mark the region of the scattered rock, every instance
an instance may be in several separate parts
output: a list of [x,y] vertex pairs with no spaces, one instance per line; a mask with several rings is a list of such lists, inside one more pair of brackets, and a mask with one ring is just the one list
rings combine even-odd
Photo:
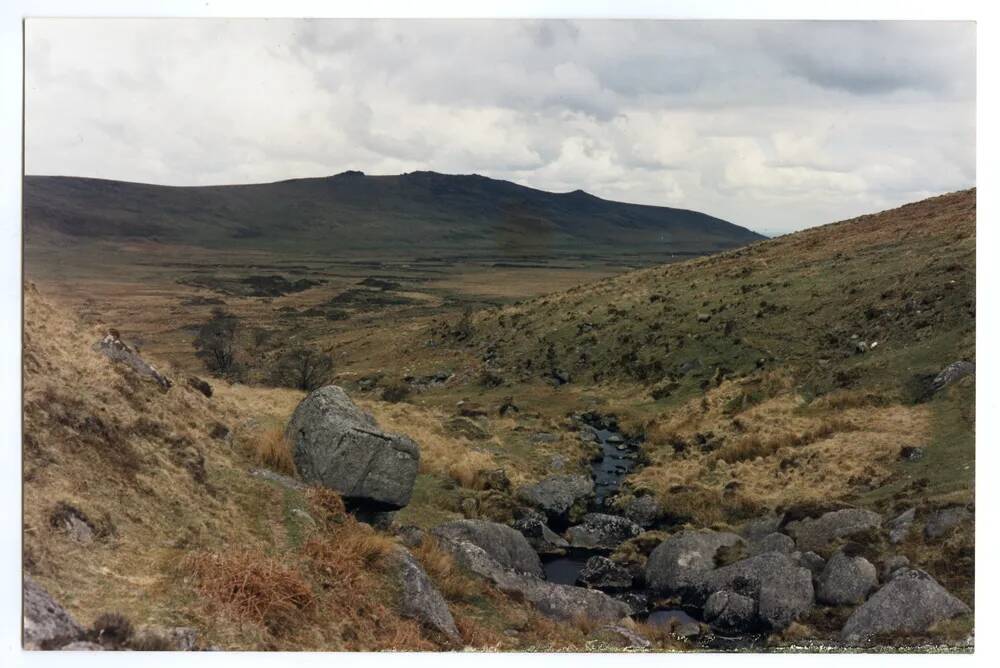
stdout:
[[656,592],[669,595],[678,594],[684,595],[698,588],[706,577],[715,567],[715,554],[721,548],[734,546],[744,543],[740,537],[731,533],[706,530],[693,531],[689,530],[670,536],[654,549],[647,561],[645,568],[645,578],[649,587]]
[[53,649],[82,638],[84,630],[61,605],[56,602],[47,591],[30,576],[25,576],[23,592],[23,641],[26,649]]
[[833,606],[857,604],[863,602],[867,596],[878,584],[876,568],[862,556],[849,556],[839,550],[827,563],[820,577],[816,597],[819,602]]
[[578,582],[590,588],[606,590],[624,590],[630,588],[633,583],[633,578],[627,570],[607,557],[596,555],[588,559],[578,578]]
[[892,544],[898,544],[905,540],[915,519],[916,508],[910,508],[892,520],[888,523],[889,535],[889,542]]
[[566,533],[568,540],[572,546],[581,548],[613,550],[623,542],[639,535],[643,530],[640,526],[623,517],[600,513],[589,513],[584,515],[582,523],[569,528]]
[[552,381],[556,386],[567,384],[571,382],[571,376],[568,371],[560,369],[554,369],[550,375]]
[[868,643],[881,633],[924,633],[935,623],[972,612],[967,605],[949,593],[929,575],[921,570],[904,570],[894,577],[853,612],[841,631],[841,639],[850,643]]
[[121,340],[117,331],[111,330],[103,339],[94,345],[94,350],[103,354],[113,361],[123,363],[129,366],[141,376],[151,379],[159,385],[162,390],[167,391],[172,385],[172,381],[158,371],[141,357],[138,352],[130,347]]
[[489,556],[503,567],[521,573],[542,577],[544,573],[539,556],[520,532],[508,526],[482,520],[457,520],[440,525],[432,530],[435,535],[459,542],[469,542],[484,550]]
[[754,599],[729,590],[721,590],[710,595],[706,601],[703,610],[704,620],[713,627],[722,631],[744,631],[753,629],[756,622],[756,603]]
[[409,437],[382,432],[372,417],[357,407],[340,387],[331,385],[318,389],[305,398],[295,410],[286,430],[287,437],[292,444],[296,468],[304,481],[320,483],[340,493],[349,507],[364,507],[376,510],[394,510],[408,505],[419,465],[419,448]]
[[207,398],[211,398],[213,395],[213,388],[209,383],[198,377],[194,376],[190,376],[187,381],[189,386],[202,394]]
[[784,529],[794,538],[799,551],[820,551],[835,540],[880,527],[882,522],[881,516],[869,510],[853,508],[849,508],[826,513],[815,519],[808,518],[788,523]]
[[760,624],[772,630],[779,630],[785,628],[811,607],[814,599],[812,576],[808,569],[798,566],[789,556],[779,553],[766,553],[742,560],[711,572],[704,579],[701,589],[705,596],[720,590],[732,590],[756,600],[757,618]]
[[948,385],[964,377],[975,373],[975,363],[967,361],[956,361],[945,367],[933,380],[931,385],[933,393],[939,391]]
[[950,532],[959,525],[962,521],[971,516],[968,510],[962,506],[953,506],[930,513],[925,520],[924,531],[925,538],[929,540],[933,540],[941,537]]
[[599,591],[567,585],[553,584],[532,575],[521,574],[505,568],[487,554],[485,550],[467,541],[444,540],[441,544],[452,553],[458,563],[468,570],[490,580],[503,592],[519,596],[533,605],[544,615],[560,621],[573,621],[584,618],[597,622],[618,622],[630,613],[628,605]]
[[520,500],[544,512],[550,520],[562,522],[574,520],[574,516],[581,516],[585,513],[587,505],[594,495],[594,483],[590,477],[582,475],[554,475],[546,478],[534,484],[523,487],[516,493]]
[[397,568],[398,579],[401,588],[400,611],[403,616],[417,620],[426,626],[439,632],[454,643],[461,644],[461,638],[445,599],[434,586],[421,566],[407,549],[400,547],[394,551],[393,555]]

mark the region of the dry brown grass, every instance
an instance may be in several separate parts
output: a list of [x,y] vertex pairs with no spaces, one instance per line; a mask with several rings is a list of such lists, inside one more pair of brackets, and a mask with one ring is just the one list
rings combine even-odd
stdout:
[[480,471],[496,468],[495,460],[490,454],[474,450],[467,450],[459,459],[448,466],[447,471],[448,476],[457,482],[460,486],[471,489],[476,489]]
[[183,564],[197,582],[198,591],[209,601],[234,618],[264,625],[272,634],[280,636],[292,632],[310,612],[316,601],[314,594],[301,574],[284,563],[257,550],[244,549],[226,553],[200,552],[188,556]]
[[259,429],[242,442],[248,456],[256,463],[280,473],[291,476],[296,474],[291,445],[285,436],[284,431],[281,427],[274,426]]

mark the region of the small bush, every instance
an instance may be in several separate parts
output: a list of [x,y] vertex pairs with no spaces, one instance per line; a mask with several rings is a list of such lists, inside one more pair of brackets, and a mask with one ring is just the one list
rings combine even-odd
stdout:
[[406,400],[409,396],[411,392],[410,386],[405,382],[397,380],[390,383],[384,387],[381,396],[382,400],[392,403],[397,403]]
[[269,557],[260,551],[248,549],[225,554],[217,553],[197,553],[186,557],[184,564],[197,583],[200,593],[212,602],[219,605],[233,617],[262,625],[275,635],[287,634],[295,628],[304,614],[308,613],[315,600],[314,594],[300,574],[276,559]]
[[124,646],[132,638],[133,630],[131,622],[123,615],[119,613],[102,613],[95,621],[87,635],[89,639],[106,647],[117,648]]

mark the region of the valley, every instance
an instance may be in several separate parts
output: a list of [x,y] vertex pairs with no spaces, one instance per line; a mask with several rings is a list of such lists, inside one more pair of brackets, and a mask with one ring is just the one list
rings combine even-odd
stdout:
[[[867,596],[912,596],[908,578],[944,612],[930,622],[867,620],[883,644],[967,651],[971,645],[974,580],[974,372],[942,373],[955,363],[975,361],[975,189],[769,240],[739,235],[739,242],[660,248],[603,244],[596,237],[519,247],[476,240],[442,249],[334,252],[308,233],[292,244],[259,245],[266,231],[231,245],[208,233],[185,240],[128,223],[116,213],[91,216],[85,237],[50,224],[73,210],[60,190],[42,210],[46,225],[29,224],[26,244],[26,543],[28,571],[79,618],[91,619],[112,604],[138,623],[193,627],[206,644],[229,649],[432,649],[653,650],[846,648]],[[306,348],[332,360],[323,384],[336,384],[387,433],[405,435],[419,446],[419,463],[407,504],[360,523],[316,489],[302,484],[285,427],[308,390],[275,381],[286,352]],[[236,545],[246,559],[293,569],[309,593],[300,609],[255,618],[213,593],[211,577],[183,577],[165,564],[191,558],[212,574]],[[387,558],[396,545],[407,546],[446,601],[456,632],[402,615]],[[91,346],[111,328],[175,382],[165,393],[92,353]],[[213,317],[233,325],[233,365],[211,370],[195,344]],[[93,532],[106,514],[116,529],[86,543],[75,539],[50,517],[56,497],[82,512]],[[845,559],[855,571],[879,570],[861,594],[830,593],[825,573]],[[308,606],[339,610],[344,624],[324,625]],[[505,557],[529,546],[516,563],[536,579],[513,575]],[[705,560],[688,572],[671,564],[692,551]],[[84,486],[69,473],[82,468],[108,484]],[[110,433],[126,455],[100,451]],[[211,398],[196,392],[191,376],[210,383]],[[595,613],[589,620],[566,613],[568,607]],[[329,585],[338,558],[346,564]]]

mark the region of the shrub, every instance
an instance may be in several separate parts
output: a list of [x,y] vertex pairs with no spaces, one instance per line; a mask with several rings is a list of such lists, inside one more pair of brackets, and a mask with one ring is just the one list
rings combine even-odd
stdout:
[[410,396],[411,388],[407,383],[397,380],[391,382],[384,387],[381,396],[382,400],[393,403],[397,403],[403,401]]
[[329,355],[308,347],[300,346],[284,352],[278,359],[272,374],[273,382],[278,385],[308,391],[314,391],[328,382],[333,369],[333,360]]
[[95,621],[88,633],[89,639],[106,647],[117,648],[124,646],[132,638],[133,632],[132,624],[126,617],[119,613],[102,613]]
[[220,376],[229,376],[234,374],[238,367],[235,354],[237,335],[239,328],[239,319],[234,315],[216,307],[212,312],[212,318],[201,326],[192,344],[196,350],[196,356],[203,360],[208,370]]

